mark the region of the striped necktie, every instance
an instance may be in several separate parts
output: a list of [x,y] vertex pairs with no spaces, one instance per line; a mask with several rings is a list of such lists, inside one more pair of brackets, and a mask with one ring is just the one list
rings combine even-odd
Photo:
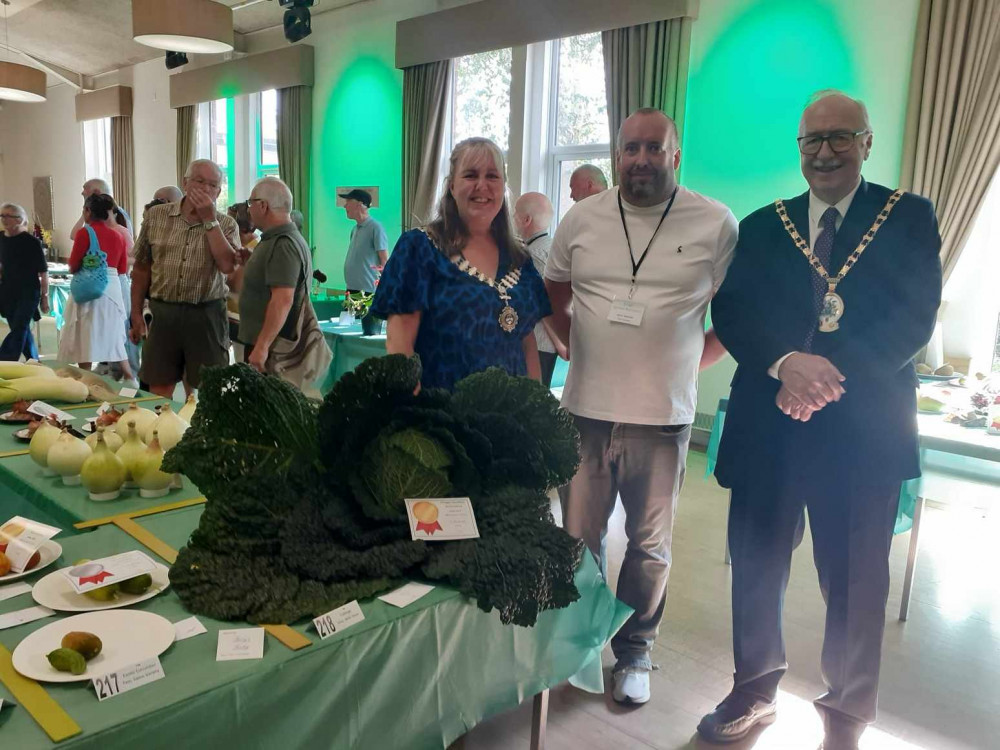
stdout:
[[[814,254],[831,276],[833,271],[830,267],[832,253],[836,232],[836,223],[839,213],[835,207],[831,206],[824,211],[820,221],[820,230],[813,249]],[[814,293],[814,307],[817,319],[823,307],[823,300],[828,290],[828,282],[813,270],[812,275],[812,281]],[[804,352],[811,352],[812,343],[818,326],[818,320],[814,320],[808,332],[804,346]]]

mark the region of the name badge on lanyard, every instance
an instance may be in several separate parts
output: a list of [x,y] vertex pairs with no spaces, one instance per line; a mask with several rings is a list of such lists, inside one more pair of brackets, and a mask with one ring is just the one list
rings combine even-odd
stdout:
[[638,327],[641,323],[646,305],[632,300],[637,286],[636,278],[658,232],[667,217],[676,197],[677,191],[676,186],[647,245],[640,258],[636,261],[632,248],[620,192],[618,196],[618,203],[623,230],[628,248],[632,270],[629,290],[627,299],[614,298],[607,319],[612,322]]
[[642,320],[644,313],[645,305],[641,303],[626,299],[615,298],[612,302],[610,310],[607,319],[614,323],[618,323],[637,327],[641,325]]

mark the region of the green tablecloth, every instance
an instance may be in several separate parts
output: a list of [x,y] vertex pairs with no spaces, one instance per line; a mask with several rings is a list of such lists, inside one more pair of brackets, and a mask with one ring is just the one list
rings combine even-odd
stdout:
[[[531,695],[570,678],[586,690],[602,690],[600,650],[631,612],[605,586],[592,559],[587,555],[576,577],[582,598],[568,609],[543,613],[534,629],[501,625],[496,613],[485,614],[454,590],[439,587],[402,611],[376,600],[361,603],[366,620],[322,642],[310,628],[295,626],[314,640],[313,646],[294,652],[268,637],[263,660],[216,663],[217,630],[241,625],[198,617],[210,632],[173,644],[160,658],[167,677],[99,704],[89,683],[45,686],[85,733],[61,743],[59,747],[94,748],[144,747],[175,750],[188,747],[391,748],[444,748],[483,719],[513,707]],[[63,566],[81,557],[93,558],[142,547],[115,527],[63,539]],[[0,735],[4,746],[24,750],[53,746],[23,708],[17,707],[0,716]],[[200,507],[140,518],[142,525],[169,543],[178,547],[198,521]],[[161,615],[173,622],[189,617],[172,590],[135,607]],[[0,632],[0,641],[11,650],[30,633],[54,620],[50,618]],[[23,595],[0,603],[0,614],[31,605],[30,597]],[[0,697],[11,698],[0,684]]]
[[386,335],[382,334],[373,336],[363,336],[360,322],[347,326],[341,326],[335,323],[322,323],[321,327],[326,341],[332,352],[333,358],[326,377],[321,387],[321,392],[326,394],[343,374],[351,371],[364,360],[374,356],[385,356]]
[[50,313],[54,318],[57,331],[63,327],[63,313],[69,297],[70,291],[70,282],[67,278],[66,280],[51,280],[49,286],[50,308]]
[[[386,338],[384,334],[372,336],[363,336],[360,322],[346,327],[333,322],[319,325],[333,354],[333,359],[320,391],[325,395],[343,374],[351,371],[364,360],[370,357],[384,355]],[[551,384],[552,388],[563,387],[568,370],[568,361],[557,359]]]
[[[992,452],[985,450],[971,450],[972,455],[964,455],[962,443],[962,428],[955,426],[950,440],[941,440],[939,435],[929,433],[929,427],[936,424],[940,417],[927,418],[920,417],[920,437],[921,441],[920,460],[922,470],[932,469],[955,475],[1000,485],[1000,471],[997,467],[997,460],[991,456],[1000,446],[999,437]],[[923,481],[921,477],[902,482],[894,534],[900,534],[911,530],[917,497],[920,495]],[[707,450],[706,478],[713,474],[725,421],[728,399],[721,399],[710,435]]]
[[325,297],[327,296],[317,297],[313,296],[311,299],[316,316],[319,321],[323,322],[338,318],[343,308],[343,300],[339,298]]

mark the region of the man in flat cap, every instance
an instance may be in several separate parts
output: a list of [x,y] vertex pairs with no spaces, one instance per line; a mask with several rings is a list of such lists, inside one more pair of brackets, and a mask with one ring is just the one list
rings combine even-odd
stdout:
[[388,258],[388,246],[386,233],[382,225],[370,216],[369,211],[373,199],[369,192],[359,189],[353,189],[338,196],[345,201],[345,210],[348,218],[356,222],[356,226],[352,229],[350,243],[345,261],[344,272],[345,286],[349,293],[363,292],[374,293],[377,275],[375,270],[384,266]]

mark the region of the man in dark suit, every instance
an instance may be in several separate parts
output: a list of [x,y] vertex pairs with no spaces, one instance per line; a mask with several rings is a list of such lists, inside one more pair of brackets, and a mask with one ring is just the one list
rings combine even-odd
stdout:
[[803,112],[798,137],[802,172],[810,188],[807,193],[757,210],[742,221],[733,264],[712,305],[712,319],[722,345],[738,360],[716,472],[720,484],[732,490],[729,533],[733,570],[732,594],[735,670],[733,691],[697,728],[704,738],[721,743],[745,737],[756,725],[774,722],[777,685],[787,668],[781,628],[782,605],[796,533],[804,507],[808,510],[817,571],[827,610],[822,665],[827,692],[815,701],[825,725],[824,750],[854,749],[863,730],[875,718],[879,664],[889,581],[888,558],[901,481],[919,475],[914,356],[930,338],[941,294],[940,239],[931,202],[862,180],[861,167],[871,151],[872,133],[864,105],[838,92],[823,90]]

